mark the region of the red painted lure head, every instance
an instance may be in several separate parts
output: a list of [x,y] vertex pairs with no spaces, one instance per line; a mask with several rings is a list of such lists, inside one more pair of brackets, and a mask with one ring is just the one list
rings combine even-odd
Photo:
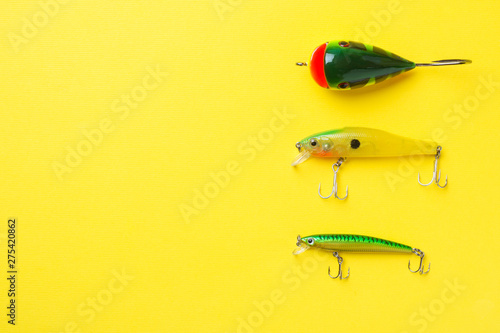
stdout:
[[311,75],[318,85],[325,88],[329,88],[326,78],[324,68],[324,61],[326,49],[328,43],[324,43],[316,48],[311,55],[310,66]]

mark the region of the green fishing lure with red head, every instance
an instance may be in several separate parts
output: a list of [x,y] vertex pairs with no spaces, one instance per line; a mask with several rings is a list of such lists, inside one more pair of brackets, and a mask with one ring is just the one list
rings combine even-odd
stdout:
[[322,87],[330,89],[345,90],[356,89],[381,82],[417,67],[468,64],[471,60],[459,59],[440,60],[429,63],[416,63],[401,57],[395,54],[378,47],[363,43],[352,41],[341,41],[328,42],[318,46],[313,52],[309,64],[300,62],[296,65],[310,67],[311,74],[316,83]]

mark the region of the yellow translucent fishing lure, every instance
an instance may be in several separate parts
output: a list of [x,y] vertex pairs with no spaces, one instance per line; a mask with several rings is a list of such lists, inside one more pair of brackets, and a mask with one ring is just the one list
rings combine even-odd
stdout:
[[447,184],[447,176],[444,186],[439,184],[441,173],[437,171],[437,164],[442,148],[436,142],[429,140],[418,140],[397,135],[381,130],[359,127],[346,127],[346,128],[321,132],[305,138],[296,143],[299,153],[291,165],[294,166],[303,162],[312,156],[317,157],[325,157],[338,158],[338,161],[332,166],[334,173],[334,184],[331,194],[325,197],[321,195],[320,186],[317,193],[323,198],[328,198],[333,195],[338,199],[343,200],[347,197],[348,191],[348,186],[346,189],[346,197],[340,198],[337,194],[337,173],[340,167],[346,158],[359,157],[387,157],[421,155],[435,155],[435,160],[434,171],[432,180],[427,184],[420,183],[420,174],[417,181],[422,185],[427,186],[434,182],[443,189]]

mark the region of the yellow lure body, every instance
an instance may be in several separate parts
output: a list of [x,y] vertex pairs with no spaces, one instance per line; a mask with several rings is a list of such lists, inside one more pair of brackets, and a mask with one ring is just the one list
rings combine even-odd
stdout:
[[393,134],[382,130],[359,127],[345,127],[347,128],[322,132],[305,138],[297,143],[296,146],[299,150],[299,154],[292,164],[293,165],[301,163],[311,156],[322,157],[342,158],[359,157],[386,157],[420,155],[435,155],[438,145],[436,142],[429,140],[422,140],[414,139]]

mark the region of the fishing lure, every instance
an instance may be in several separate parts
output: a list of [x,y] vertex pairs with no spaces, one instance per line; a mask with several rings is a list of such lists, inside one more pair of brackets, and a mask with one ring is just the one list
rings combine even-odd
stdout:
[[[353,41],[332,41],[323,44],[316,48],[312,53],[309,65],[312,77],[320,87],[342,90],[349,90],[359,88],[381,82],[402,73],[418,67],[451,65],[466,64],[471,63],[471,60],[459,59],[454,59],[433,61],[429,63],[415,63],[375,46]],[[303,66],[308,66],[307,63],[300,62],[296,65]]]
[[311,248],[333,251],[333,255],[338,261],[339,266],[337,275],[333,277],[330,273],[330,266],[328,269],[328,274],[333,280],[339,276],[340,280],[349,278],[350,272],[349,267],[347,276],[343,277],[342,270],[343,259],[339,254],[340,251],[351,252],[386,252],[393,253],[416,254],[420,259],[420,263],[419,268],[415,271],[411,270],[409,260],[408,269],[413,273],[427,274],[430,270],[430,262],[427,271],[424,272],[423,267],[424,252],[418,249],[402,244],[378,238],[366,236],[350,234],[322,234],[318,235],[313,235],[302,238],[298,235],[296,244],[298,247],[292,252],[295,256]]
[[307,137],[296,143],[296,147],[300,152],[292,163],[292,167],[303,162],[312,156],[338,158],[338,160],[332,167],[334,174],[333,188],[331,194],[325,197],[321,195],[321,184],[319,185],[318,192],[319,196],[326,199],[334,195],[336,199],[344,200],[348,196],[348,187],[346,187],[346,193],[345,197],[340,198],[337,193],[337,174],[341,165],[347,158],[356,157],[387,157],[421,155],[434,155],[435,159],[433,177],[429,183],[425,184],[420,181],[420,174],[418,174],[418,181],[422,186],[427,186],[435,182],[439,188],[443,188],[447,185],[448,176],[444,185],[440,186],[441,171],[437,171],[439,158],[441,153],[442,147],[435,142],[430,140],[417,140],[389,133],[381,130],[359,127],[346,127],[346,128],[328,131],[320,133]]

